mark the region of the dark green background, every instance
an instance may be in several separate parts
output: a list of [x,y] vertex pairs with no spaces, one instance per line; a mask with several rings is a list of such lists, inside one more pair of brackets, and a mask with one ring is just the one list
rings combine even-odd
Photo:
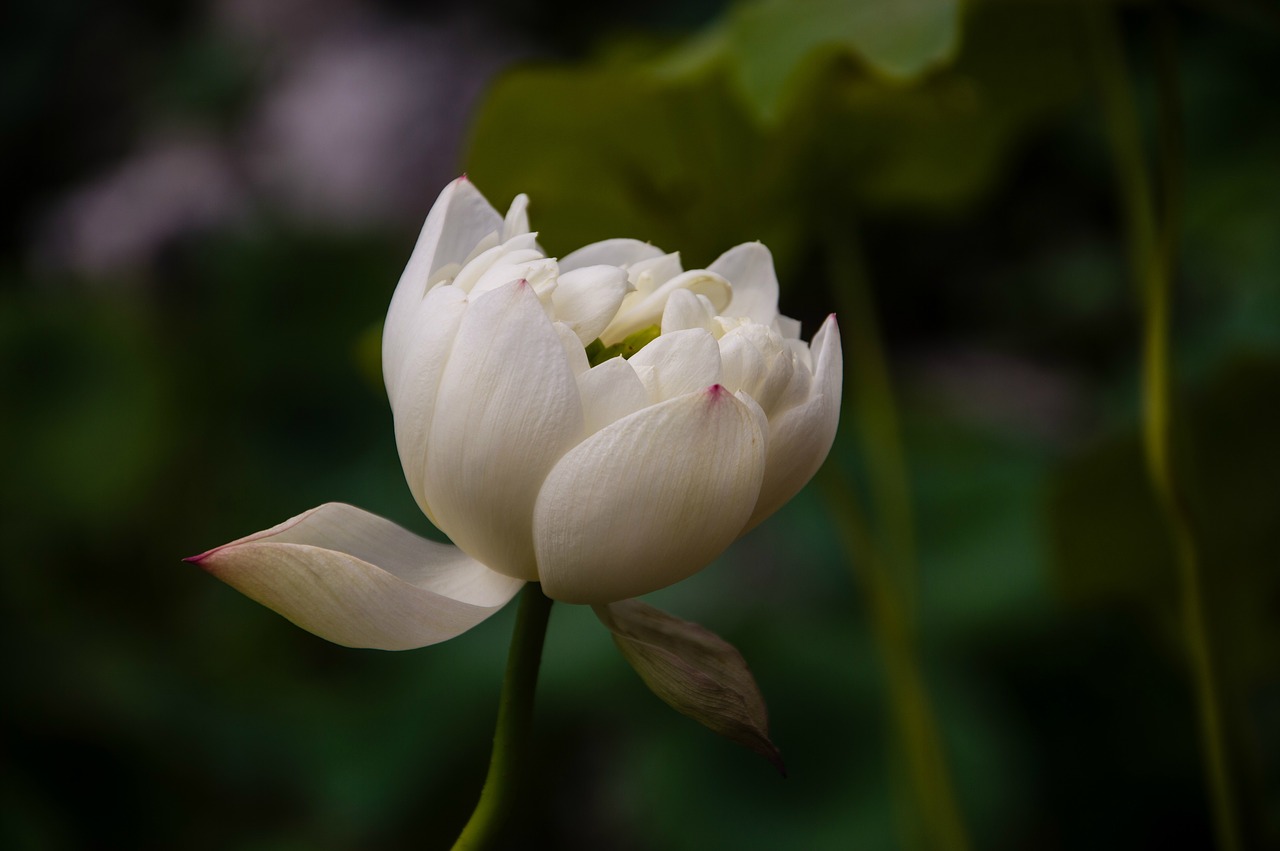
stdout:
[[[533,224],[552,253],[612,235],[646,238],[699,266],[740,241],[763,238],[778,258],[783,312],[803,318],[806,337],[837,307],[849,358],[878,322],[896,391],[915,512],[921,658],[973,848],[1056,849],[1209,847],[1211,831],[1168,538],[1145,478],[1136,425],[1141,308],[1131,285],[1087,34],[1068,3],[968,2],[951,50],[889,80],[852,44],[794,23],[875,4],[802,2],[776,20],[709,2],[595,6],[507,1],[488,8],[465,44],[507,46],[501,60],[433,81],[447,91],[512,61],[458,121],[427,131],[457,140],[430,187],[376,216],[297,208],[251,180],[242,213],[171,234],[133,262],[86,267],[46,238],[57,211],[143,149],[159,126],[193,127],[244,154],[255,146],[241,131],[316,17],[304,11],[264,44],[229,30],[217,4],[18,2],[0,39],[0,120],[5,227],[0,235],[0,396],[3,696],[0,843],[13,848],[446,849],[469,813],[484,775],[512,610],[441,646],[399,654],[343,649],[316,639],[178,560],[330,500],[349,501],[431,534],[403,484],[378,370],[376,334],[417,228],[446,176],[464,169],[497,207],[529,191]],[[640,849],[910,847],[915,821],[865,597],[817,488],[810,488],[701,574],[653,600],[735,642],[755,670],[790,777],[663,707],[626,666],[589,610],[558,605],[552,615],[536,721],[537,772],[519,828],[520,847]],[[1280,115],[1280,17],[1269,2],[1173,3],[1183,136],[1174,327],[1177,447],[1199,535],[1241,811],[1252,848],[1280,842]],[[848,363],[845,416],[826,476],[852,476],[875,516],[876,402]],[[1131,3],[1119,15],[1144,127],[1155,151],[1156,7]],[[459,8],[387,2],[352,8],[387,32],[457,25]],[[876,311],[849,316],[847,286],[862,267]],[[117,224],[144,213],[126,197]]]

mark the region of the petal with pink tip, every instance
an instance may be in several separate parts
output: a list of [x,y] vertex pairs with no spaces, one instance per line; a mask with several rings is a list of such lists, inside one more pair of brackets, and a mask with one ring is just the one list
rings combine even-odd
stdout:
[[607,603],[655,591],[693,575],[713,560],[738,536],[757,499],[764,469],[765,441],[756,415],[724,388],[718,385],[647,408],[614,422],[569,451],[552,470],[538,498],[534,516],[534,534],[540,580],[548,596],[571,603]]
[[683,394],[697,391],[721,382],[722,374],[720,348],[711,333],[699,327],[659,336],[631,357],[629,364],[641,378],[653,402],[663,401]]
[[188,559],[241,592],[316,635],[344,646],[392,650],[412,649],[443,641],[465,632],[499,610],[521,589],[523,581],[498,574],[451,546],[426,540],[383,518],[346,504],[330,503],[313,509],[277,526]]

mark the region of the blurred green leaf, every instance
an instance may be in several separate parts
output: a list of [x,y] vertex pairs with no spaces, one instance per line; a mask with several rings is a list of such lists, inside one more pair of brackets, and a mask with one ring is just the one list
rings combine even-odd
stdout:
[[[519,191],[532,196],[531,216],[550,252],[562,253],[586,242],[626,235],[674,248],[705,263],[730,246],[751,237],[767,240],[776,252],[790,231],[794,208],[784,204],[793,162],[785,140],[765,137],[719,80],[661,80],[637,67],[606,62],[580,68],[528,67],[509,73],[493,87],[478,113],[468,159],[468,173],[499,206]],[[520,146],[520,156],[512,156],[512,144]]]
[[786,86],[795,79],[797,69],[811,55],[826,48],[842,49],[862,59],[873,72],[895,81],[906,82],[953,57],[959,43],[959,0],[761,0],[741,6],[729,16],[724,44],[735,79],[746,98],[761,117],[771,121],[779,116]]
[[970,13],[964,50],[948,68],[904,83],[889,83],[844,58],[827,55],[790,87],[777,124],[762,123],[738,93],[724,63],[724,38],[697,37],[672,53],[633,44],[578,67],[531,66],[514,69],[496,83],[478,110],[467,161],[467,172],[499,206],[521,191],[532,196],[532,219],[553,255],[599,239],[626,235],[681,250],[687,267],[706,263],[736,243],[758,239],[769,245],[784,276],[812,246],[818,224],[860,210],[953,209],[978,197],[1000,175],[1016,145],[1071,103],[1079,87],[1071,31],[1059,6],[1030,9],[1004,5],[977,7]]

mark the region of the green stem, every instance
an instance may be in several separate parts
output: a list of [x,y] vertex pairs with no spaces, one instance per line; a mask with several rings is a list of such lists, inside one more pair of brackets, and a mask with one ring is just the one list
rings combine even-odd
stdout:
[[902,604],[901,591],[871,538],[857,495],[843,475],[829,467],[817,479],[835,518],[840,539],[868,602],[873,631],[886,667],[890,703],[905,757],[907,772],[918,804],[920,817],[910,833],[924,837],[924,847],[946,851],[965,851],[969,846],[965,825],[950,782],[943,743],[939,733],[921,672],[911,622]]
[[477,806],[454,846],[455,851],[480,851],[495,847],[511,810],[528,759],[531,722],[536,685],[547,626],[553,601],[543,594],[538,583],[529,583],[522,592],[505,673],[489,769]]
[[845,393],[843,419],[857,423],[869,477],[869,487],[876,511],[878,536],[872,533],[854,488],[842,472],[825,473],[820,482],[835,514],[842,542],[868,602],[875,639],[885,665],[889,700],[900,741],[907,778],[918,810],[906,826],[907,838],[923,839],[927,848],[961,851],[969,846],[964,820],[952,787],[945,752],[920,666],[916,637],[916,599],[918,588],[910,483],[897,402],[879,325],[874,296],[858,236],[852,224],[833,225],[826,235],[831,287],[842,320],[848,323],[850,391]]
[[849,362],[854,393],[845,393],[845,418],[858,422],[868,471],[870,491],[882,533],[882,546],[900,585],[902,607],[913,620],[918,587],[909,473],[901,433],[900,418],[885,350],[877,319],[878,313],[858,234],[852,225],[830,232],[826,240],[833,293],[841,319],[848,324]]
[[[1172,450],[1170,339],[1170,282],[1175,262],[1178,195],[1177,166],[1180,144],[1176,123],[1176,69],[1165,53],[1160,90],[1163,151],[1162,186],[1166,212],[1162,222],[1157,223],[1139,127],[1125,64],[1123,49],[1113,14],[1097,3],[1087,4],[1092,42],[1130,243],[1131,262],[1144,307],[1142,376],[1143,430],[1148,471],[1159,506],[1167,522],[1177,558],[1185,642],[1197,701],[1202,750],[1218,845],[1222,851],[1237,851],[1242,848],[1216,662],[1204,601],[1202,570],[1188,505],[1180,485]],[[1166,31],[1163,48],[1171,50],[1171,34]]]

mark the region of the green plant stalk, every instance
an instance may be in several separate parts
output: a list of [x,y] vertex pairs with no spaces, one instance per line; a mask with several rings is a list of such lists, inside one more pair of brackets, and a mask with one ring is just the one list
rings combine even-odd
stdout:
[[969,845],[962,814],[955,798],[945,754],[919,664],[915,641],[918,582],[909,473],[901,433],[899,412],[877,318],[878,314],[857,232],[850,226],[830,228],[826,235],[833,295],[848,330],[851,391],[844,394],[842,418],[857,422],[881,534],[873,536],[853,486],[840,472],[823,476],[823,487],[835,514],[848,559],[869,602],[873,631],[886,667],[890,703],[901,742],[907,776],[923,822],[912,834],[924,838],[926,847],[960,851]]
[[848,323],[849,364],[854,392],[844,394],[844,419],[858,422],[870,481],[870,489],[889,563],[897,575],[904,612],[913,621],[918,588],[910,482],[896,399],[877,318],[878,314],[858,236],[853,227],[830,231],[825,242],[830,253],[831,287],[842,320]]
[[1238,851],[1242,846],[1214,650],[1206,616],[1201,565],[1190,513],[1180,485],[1172,449],[1170,341],[1170,285],[1176,249],[1177,170],[1175,161],[1179,148],[1176,120],[1174,68],[1167,58],[1162,64],[1161,107],[1164,166],[1161,170],[1166,210],[1161,229],[1157,224],[1137,117],[1114,14],[1099,3],[1086,4],[1092,43],[1126,223],[1131,264],[1143,304],[1142,393],[1144,447],[1146,462],[1153,489],[1170,531],[1177,559],[1185,642],[1196,695],[1202,748],[1218,847],[1224,851]]
[[553,600],[543,595],[539,583],[528,583],[522,592],[505,673],[489,769],[477,806],[454,846],[454,851],[482,851],[499,846],[502,830],[511,812],[528,760],[531,722],[536,686],[546,631]]
[[856,494],[843,474],[828,466],[818,480],[834,518],[845,553],[868,601],[872,627],[885,664],[891,707],[906,761],[907,772],[919,804],[921,825],[916,835],[923,834],[925,848],[964,851],[969,847],[965,826],[951,785],[944,750],[919,666],[912,625],[901,604],[901,592],[873,542]]

